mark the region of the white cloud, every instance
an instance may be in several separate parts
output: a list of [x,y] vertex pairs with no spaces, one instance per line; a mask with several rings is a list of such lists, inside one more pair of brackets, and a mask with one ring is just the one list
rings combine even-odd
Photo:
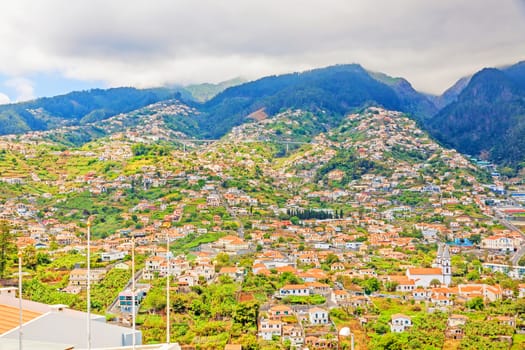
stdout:
[[24,101],[31,100],[35,98],[34,93],[33,83],[29,80],[24,78],[14,78],[7,80],[4,84],[8,87],[12,88],[16,93],[16,101],[19,102]]
[[216,81],[238,76],[256,77],[268,74],[339,63],[359,63],[367,68],[405,77],[420,89],[436,92],[442,91],[460,77],[483,67],[511,63],[525,58],[525,8],[522,1],[464,0],[423,1],[417,0],[332,0],[328,1],[300,0],[155,0],[111,0],[50,0],[43,2],[16,0],[3,5],[0,15],[0,39],[5,50],[0,50],[0,72],[10,76],[21,76],[36,72],[56,72],[72,78],[107,81],[111,85],[153,86],[166,82],[189,82]]
[[5,95],[7,94],[1,93],[0,94],[0,105],[5,104],[7,104],[11,102],[9,96]]

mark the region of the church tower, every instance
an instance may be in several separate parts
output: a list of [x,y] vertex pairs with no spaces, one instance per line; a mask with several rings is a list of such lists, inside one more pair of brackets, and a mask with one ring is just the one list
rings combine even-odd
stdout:
[[433,264],[432,263],[432,267],[441,268],[442,266],[443,247],[442,245],[443,244],[438,244],[438,249],[436,258]]
[[450,253],[448,245],[445,244],[443,249],[442,251],[442,255],[440,263],[442,270],[443,284],[448,285],[446,286],[450,285],[452,279],[451,264],[451,260]]

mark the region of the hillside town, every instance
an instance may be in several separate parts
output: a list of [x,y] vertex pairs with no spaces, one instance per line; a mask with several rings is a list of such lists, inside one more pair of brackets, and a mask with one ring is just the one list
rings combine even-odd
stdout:
[[[10,322],[0,323],[0,344],[17,337],[18,278],[23,279],[24,337],[27,341],[57,342],[51,331],[44,334],[37,329],[45,314],[66,324],[86,309],[88,284],[94,289],[89,306],[100,319],[94,332],[113,334],[98,346],[112,347],[156,343],[166,340],[166,326],[170,329],[169,339],[184,349],[383,349],[388,344],[411,342],[420,348],[472,349],[520,349],[525,346],[525,186],[522,179],[503,177],[492,163],[462,155],[438,144],[421,131],[415,121],[402,114],[373,107],[344,117],[340,126],[318,134],[303,120],[322,117],[300,110],[286,110],[271,118],[260,112],[254,121],[236,127],[221,140],[203,142],[167,132],[163,116],[170,113],[186,119],[197,112],[177,101],[152,105],[132,115],[119,115],[104,122],[109,136],[74,147],[63,147],[57,141],[74,132],[75,127],[4,137],[0,140],[0,242],[6,250],[0,254],[0,315]],[[151,123],[128,127],[128,118],[138,118],[142,112],[154,117]],[[75,348],[84,348],[84,334],[64,340]],[[23,272],[18,269],[17,251],[23,262]]]

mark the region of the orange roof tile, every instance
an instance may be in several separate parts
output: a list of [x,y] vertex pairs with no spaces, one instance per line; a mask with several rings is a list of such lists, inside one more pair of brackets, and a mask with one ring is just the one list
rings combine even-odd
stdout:
[[224,273],[236,273],[237,271],[237,267],[223,267],[221,268],[219,273],[223,274]]
[[307,289],[307,286],[303,284],[290,284],[282,287],[282,289],[287,290],[305,289]]
[[410,275],[440,275],[442,274],[442,270],[439,268],[410,268],[409,271]]
[[[17,308],[5,305],[0,305],[0,335],[15,328],[19,326],[19,309]],[[25,323],[41,315],[40,313],[23,310],[22,319],[24,324]]]

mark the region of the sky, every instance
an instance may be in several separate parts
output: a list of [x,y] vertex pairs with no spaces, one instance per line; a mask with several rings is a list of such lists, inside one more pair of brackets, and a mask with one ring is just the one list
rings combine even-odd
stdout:
[[268,75],[299,71],[336,64],[358,63],[367,69],[407,78],[418,91],[440,94],[460,78],[484,67],[496,67],[525,60],[525,0],[443,0],[437,1],[403,0],[115,0],[49,0],[43,1],[5,0],[0,8],[0,104],[98,87],[132,86],[141,88],[176,84],[181,85],[206,82],[218,82],[237,77],[253,79]]

